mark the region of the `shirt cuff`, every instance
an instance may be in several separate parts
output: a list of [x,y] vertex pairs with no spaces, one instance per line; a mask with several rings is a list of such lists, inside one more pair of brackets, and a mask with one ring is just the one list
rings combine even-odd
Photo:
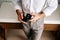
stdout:
[[45,10],[43,11],[46,16],[50,16],[52,14],[50,12],[46,12],[49,10]]

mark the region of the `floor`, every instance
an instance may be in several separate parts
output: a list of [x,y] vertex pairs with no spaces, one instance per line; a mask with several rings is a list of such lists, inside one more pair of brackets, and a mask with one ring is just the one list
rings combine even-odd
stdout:
[[[8,32],[7,40],[27,40],[27,38],[23,31],[24,30],[18,29],[10,29]],[[56,37],[54,32],[44,31],[40,40],[56,40]]]

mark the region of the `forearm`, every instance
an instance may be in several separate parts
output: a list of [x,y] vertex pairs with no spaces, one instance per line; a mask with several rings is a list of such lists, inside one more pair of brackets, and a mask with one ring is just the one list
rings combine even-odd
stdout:
[[49,0],[47,1],[48,3],[47,2],[48,6],[43,10],[42,10],[46,16],[49,16],[57,9],[58,5],[58,0]]
[[18,16],[22,19],[22,12],[18,9],[17,8],[16,12]]

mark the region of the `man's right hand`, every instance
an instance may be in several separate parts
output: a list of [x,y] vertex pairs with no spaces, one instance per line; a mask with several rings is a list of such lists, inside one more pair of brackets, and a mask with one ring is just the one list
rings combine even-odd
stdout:
[[22,23],[26,25],[27,25],[27,22],[25,22],[21,19],[23,19],[23,15],[19,14],[18,16],[18,20]]
[[23,19],[23,15],[21,14],[23,14],[18,8],[16,11],[18,18],[19,21],[24,24],[26,25],[28,24],[21,19]]

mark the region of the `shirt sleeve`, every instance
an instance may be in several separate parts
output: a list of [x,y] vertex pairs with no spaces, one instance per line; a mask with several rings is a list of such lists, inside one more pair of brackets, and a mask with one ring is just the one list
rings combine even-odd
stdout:
[[21,6],[19,2],[21,1],[18,0],[12,0],[12,2],[14,6],[15,11],[16,10],[19,9],[21,12]]
[[48,3],[48,7],[42,11],[44,12],[46,16],[50,16],[56,9],[58,5],[58,0],[48,0],[47,3]]

